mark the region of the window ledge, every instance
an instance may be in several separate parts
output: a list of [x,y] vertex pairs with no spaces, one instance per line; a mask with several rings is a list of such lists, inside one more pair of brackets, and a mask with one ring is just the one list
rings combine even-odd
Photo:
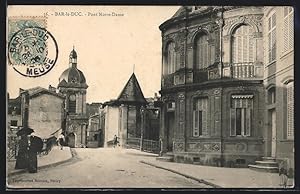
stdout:
[[288,49],[290,50],[285,51],[280,55],[280,59],[284,58],[288,55],[290,54],[295,50],[293,49]]
[[284,139],[279,141],[280,142],[290,142],[290,143],[294,142],[294,139]]
[[271,66],[271,65],[276,63],[276,60],[274,60],[272,61],[268,63],[267,63],[265,67],[267,67]]

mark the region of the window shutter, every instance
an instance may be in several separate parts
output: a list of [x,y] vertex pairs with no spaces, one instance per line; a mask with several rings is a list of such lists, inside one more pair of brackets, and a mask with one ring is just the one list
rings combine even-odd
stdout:
[[284,27],[283,31],[284,35],[284,51],[287,51],[288,49],[289,42],[288,37],[289,39],[288,34],[289,32],[288,27],[289,23],[288,25],[288,17],[285,17],[284,20]]
[[272,34],[272,61],[276,59],[276,31],[277,30],[273,29]]
[[287,136],[290,140],[291,139],[294,137],[294,89],[293,82],[292,82],[287,85]]
[[236,110],[235,108],[231,108],[230,111],[230,136],[236,136],[236,124],[235,120],[236,114]]
[[204,136],[208,135],[207,130],[207,112],[205,108],[203,111],[202,109],[202,135],[204,135]]
[[193,113],[193,136],[199,136],[199,126],[198,128],[199,123],[198,118],[199,118],[198,111],[194,110]]
[[289,16],[289,48],[292,49],[293,49],[294,45],[294,23],[293,18],[293,14],[292,12]]
[[247,108],[246,111],[246,123],[245,132],[245,136],[250,136],[251,134],[252,117],[252,110],[251,108]]

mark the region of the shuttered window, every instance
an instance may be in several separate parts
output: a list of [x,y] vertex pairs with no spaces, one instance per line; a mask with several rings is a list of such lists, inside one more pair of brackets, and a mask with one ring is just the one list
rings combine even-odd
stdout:
[[254,60],[254,51],[255,53],[254,44],[254,38],[253,34],[254,32],[252,27],[247,25],[242,25],[236,29],[233,33],[232,42],[232,62],[234,63],[238,63],[253,62]]
[[252,121],[253,101],[253,96],[251,95],[233,95],[231,100],[230,119],[230,136],[249,136],[251,135]]
[[287,85],[287,138],[289,139],[293,139],[294,137],[294,82],[289,82]]
[[199,98],[201,99],[197,99],[194,101],[193,120],[193,136],[195,137],[202,136],[206,136],[208,135],[207,126],[207,115],[208,111],[207,106],[207,98]]
[[284,7],[284,24],[283,31],[284,39],[283,52],[285,52],[291,49],[293,49],[294,45],[294,20],[293,7]]
[[175,72],[176,59],[175,44],[174,42],[170,42],[167,47],[167,54],[166,58],[167,70],[167,74],[170,74]]
[[269,63],[275,60],[276,60],[276,13],[273,13],[268,19],[268,61]]
[[196,68],[198,69],[202,69],[208,67],[209,64],[211,60],[209,57],[209,53],[208,36],[205,34],[199,34],[195,39],[195,58]]

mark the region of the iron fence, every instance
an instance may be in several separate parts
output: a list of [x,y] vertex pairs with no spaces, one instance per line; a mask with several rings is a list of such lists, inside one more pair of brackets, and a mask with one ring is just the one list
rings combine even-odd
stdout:
[[126,143],[126,147],[128,148],[137,149],[141,149],[139,150],[155,153],[159,153],[160,148],[159,147],[159,141],[144,139],[142,141],[142,146],[141,143],[141,138],[128,138]]

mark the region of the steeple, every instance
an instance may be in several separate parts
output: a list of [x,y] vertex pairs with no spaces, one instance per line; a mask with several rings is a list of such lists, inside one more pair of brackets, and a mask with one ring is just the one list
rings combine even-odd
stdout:
[[73,45],[73,50],[71,52],[69,56],[69,63],[71,67],[73,67],[77,68],[77,54]]

